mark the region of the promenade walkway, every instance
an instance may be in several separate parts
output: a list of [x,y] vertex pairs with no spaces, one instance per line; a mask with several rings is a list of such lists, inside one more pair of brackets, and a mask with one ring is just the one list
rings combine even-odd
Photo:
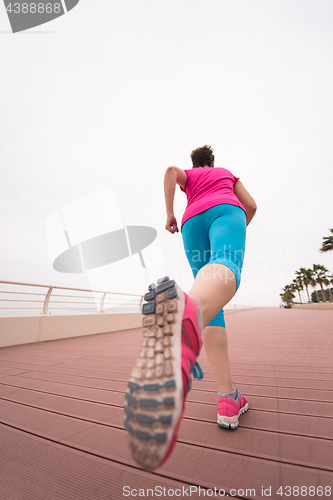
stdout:
[[310,498],[333,498],[333,311],[268,308],[242,311],[226,316],[233,376],[238,388],[248,397],[250,409],[240,420],[240,426],[237,432],[219,428],[216,423],[216,387],[204,351],[199,360],[204,372],[204,381],[194,381],[188,400],[177,446],[165,465],[153,473],[144,472],[135,464],[130,455],[123,426],[123,406],[126,383],[141,344],[141,329],[10,347],[0,348],[0,500],[119,500],[124,498],[222,498],[223,491],[235,498],[263,499]]

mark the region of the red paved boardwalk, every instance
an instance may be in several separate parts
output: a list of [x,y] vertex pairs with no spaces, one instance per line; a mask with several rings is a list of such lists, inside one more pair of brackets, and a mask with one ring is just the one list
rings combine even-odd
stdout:
[[[0,443],[1,447],[0,500],[117,500],[123,498],[135,498],[134,494],[127,496],[123,487],[144,491],[137,498],[171,498],[172,492],[179,498],[204,498],[204,491],[194,493],[194,488],[218,488],[209,498],[222,498],[216,491],[223,488],[236,498],[263,498],[262,489],[271,488],[271,498],[333,498],[333,311],[261,309],[244,311],[227,316],[231,361],[234,379],[238,387],[249,398],[250,410],[242,417],[238,431],[223,430],[216,425],[216,387],[204,352],[199,359],[205,375],[204,381],[195,381],[189,396],[177,446],[168,462],[154,474],[139,469],[132,460],[126,442],[123,426],[123,405],[126,382],[141,343],[141,329],[6,348],[0,349]],[[305,487],[297,493],[297,488],[288,497],[288,487]],[[309,490],[310,486],[317,488],[323,486],[325,490]],[[280,485],[284,496],[277,494]],[[157,487],[166,488],[165,494]]]

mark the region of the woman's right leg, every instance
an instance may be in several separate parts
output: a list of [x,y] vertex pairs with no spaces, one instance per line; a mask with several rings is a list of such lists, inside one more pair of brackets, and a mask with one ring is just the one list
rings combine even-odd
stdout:
[[227,267],[221,264],[216,263],[212,263],[206,265],[199,270],[192,287],[188,294],[191,297],[197,300],[200,304],[204,327],[206,327],[216,315],[232,298],[235,294],[236,290],[236,279],[234,273]]

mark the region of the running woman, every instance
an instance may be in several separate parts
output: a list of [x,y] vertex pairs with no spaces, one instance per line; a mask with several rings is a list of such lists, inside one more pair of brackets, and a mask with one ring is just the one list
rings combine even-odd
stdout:
[[145,469],[152,470],[160,466],[167,459],[175,445],[188,391],[191,386],[191,376],[202,378],[202,371],[196,360],[203,344],[217,384],[217,422],[219,426],[233,429],[237,429],[239,417],[249,408],[246,398],[234,387],[231,376],[223,308],[235,294],[240,284],[245,247],[246,227],[254,216],[257,208],[255,202],[238,178],[225,168],[216,168],[212,147],[206,145],[191,152],[193,168],[187,171],[172,166],[165,171],[164,186],[167,217],[165,228],[173,234],[179,230],[173,207],[176,183],[187,196],[187,206],[180,224],[185,252],[195,279],[194,283],[187,296],[175,282],[167,277],[158,280],[157,285],[152,284],[144,297],[146,302],[142,307],[144,332],[140,357],[132,371],[125,397],[125,425],[133,458]]

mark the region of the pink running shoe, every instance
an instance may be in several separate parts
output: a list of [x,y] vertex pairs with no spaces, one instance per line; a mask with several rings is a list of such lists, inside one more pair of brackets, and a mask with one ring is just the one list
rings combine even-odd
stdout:
[[202,331],[202,320],[199,305],[195,300],[187,296],[173,281],[166,277],[157,281],[157,286],[153,284],[149,286],[149,291],[144,297],[147,302],[142,306],[144,332],[141,352],[132,373],[125,396],[125,426],[132,455],[138,464],[149,471],[160,466],[169,456],[176,442],[179,427],[183,414],[186,397],[191,385],[191,373],[196,378],[203,378],[202,371],[196,361],[202,345],[201,335]]
[[249,406],[247,401],[245,397],[236,389],[236,400],[231,396],[223,396],[219,394],[217,398],[217,406],[218,410],[217,417],[217,422],[220,427],[229,428],[234,430],[238,429],[239,417],[248,410]]

